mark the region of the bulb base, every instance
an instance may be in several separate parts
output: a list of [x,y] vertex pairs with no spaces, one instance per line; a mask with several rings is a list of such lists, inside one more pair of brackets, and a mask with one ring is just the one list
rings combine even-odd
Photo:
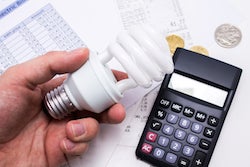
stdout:
[[76,71],[70,74],[63,84],[54,89],[47,93],[44,100],[44,104],[48,112],[53,118],[58,119],[62,119],[67,116],[71,113],[75,111],[81,111],[85,110],[97,113],[99,113],[105,110],[112,105],[118,102],[122,97],[120,90],[118,89],[117,82],[112,72],[112,70],[102,64],[96,54],[91,53],[89,56],[89,60],[80,68]]
[[70,100],[65,90],[63,85],[61,85],[47,93],[45,97],[44,103],[47,110],[52,117],[56,119],[61,119],[73,112],[77,110],[77,109],[74,105]]

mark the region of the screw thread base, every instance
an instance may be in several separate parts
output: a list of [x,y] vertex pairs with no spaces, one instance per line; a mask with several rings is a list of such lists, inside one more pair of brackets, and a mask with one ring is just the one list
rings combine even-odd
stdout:
[[47,93],[45,97],[44,103],[47,110],[52,117],[56,119],[61,119],[68,115],[72,112],[77,110],[76,108],[70,100],[65,90],[63,85],[61,85]]

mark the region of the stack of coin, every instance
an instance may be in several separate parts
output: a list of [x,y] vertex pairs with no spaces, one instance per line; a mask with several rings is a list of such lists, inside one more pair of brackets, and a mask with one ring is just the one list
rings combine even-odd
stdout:
[[[233,25],[229,24],[222,24],[216,28],[214,36],[215,40],[219,46],[226,48],[232,48],[238,45],[240,42],[242,38],[242,34],[240,30],[240,29]],[[181,37],[177,35],[173,34],[168,36],[167,35],[166,39],[168,43],[170,50],[171,54],[174,55],[174,53],[177,47],[184,48],[185,44],[185,43],[182,37]],[[195,45],[190,48],[190,50],[201,54],[203,55],[207,55],[208,57],[209,53],[208,50],[204,47],[200,45]]]
[[[174,55],[174,53],[177,47],[183,48],[185,47],[185,43],[183,38],[177,35],[173,34],[168,36],[167,35],[166,39],[168,43],[170,50],[171,54]],[[198,45],[194,46],[193,45],[190,49],[190,50],[201,54],[209,56],[207,55],[209,55],[208,51],[205,47]]]

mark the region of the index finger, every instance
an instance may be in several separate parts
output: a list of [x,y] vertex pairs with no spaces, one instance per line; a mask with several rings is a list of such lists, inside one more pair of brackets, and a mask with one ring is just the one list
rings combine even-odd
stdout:
[[[89,53],[89,50],[86,48],[80,48],[69,52],[63,51],[58,51],[50,52],[44,55],[31,60],[13,67],[11,68],[9,72],[12,73],[12,77],[15,77],[15,81],[20,83],[18,84],[30,84],[34,86],[44,83],[48,81],[53,78],[56,74],[60,74],[73,72],[77,70],[79,68],[87,61]],[[21,71],[21,76],[20,74]]]

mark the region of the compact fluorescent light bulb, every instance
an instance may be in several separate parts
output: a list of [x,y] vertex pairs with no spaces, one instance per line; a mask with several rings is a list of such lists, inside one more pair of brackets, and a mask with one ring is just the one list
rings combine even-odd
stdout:
[[[164,36],[161,36],[159,32],[147,25],[137,26],[119,34],[115,43],[110,44],[104,52],[98,55],[90,51],[89,60],[79,69],[69,75],[62,85],[49,92],[45,97],[44,103],[51,116],[56,119],[61,119],[76,110],[86,110],[98,113],[103,111],[120,100],[123,96],[124,91],[135,87],[138,85],[144,87],[150,87],[153,81],[161,81],[166,73],[172,73],[174,68],[169,49]],[[129,77],[126,79],[119,81],[116,80],[111,70],[106,65],[112,58],[116,59],[126,71]]]

